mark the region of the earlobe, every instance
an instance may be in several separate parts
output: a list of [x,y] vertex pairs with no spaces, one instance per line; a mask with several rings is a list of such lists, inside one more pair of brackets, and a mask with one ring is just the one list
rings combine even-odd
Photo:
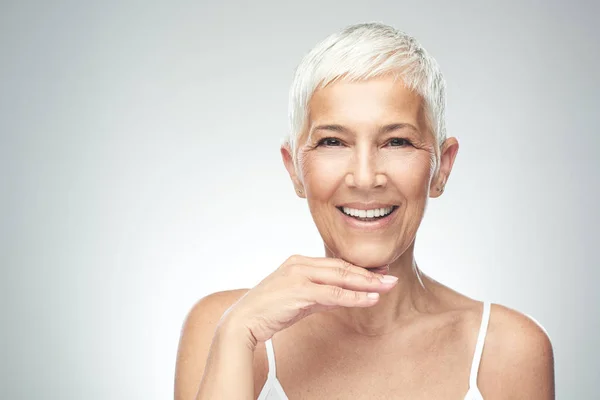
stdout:
[[442,175],[438,175],[438,177],[432,181],[431,185],[430,186],[430,197],[435,198],[440,197],[443,192],[445,188],[445,179]]
[[459,146],[457,139],[453,137],[450,137],[445,140],[441,150],[440,161],[440,167],[437,175],[432,181],[430,188],[430,197],[434,198],[438,197],[443,193],[449,176],[453,167]]

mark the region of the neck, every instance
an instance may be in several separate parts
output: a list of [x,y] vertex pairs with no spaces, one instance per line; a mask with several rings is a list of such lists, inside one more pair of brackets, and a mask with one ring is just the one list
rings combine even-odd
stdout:
[[332,316],[334,320],[346,330],[364,336],[380,336],[391,332],[407,324],[420,314],[427,313],[435,300],[435,295],[431,290],[436,283],[420,271],[414,258],[414,240],[411,246],[394,263],[390,264],[388,275],[398,276],[398,283],[390,292],[380,295],[379,301],[373,306],[365,308],[339,308],[326,312],[327,316]]

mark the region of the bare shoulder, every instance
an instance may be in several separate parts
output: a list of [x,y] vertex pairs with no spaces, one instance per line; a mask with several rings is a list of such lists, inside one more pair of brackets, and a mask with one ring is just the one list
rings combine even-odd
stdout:
[[505,353],[504,361],[512,363],[519,362],[519,363],[546,362],[552,361],[553,351],[550,339],[546,331],[539,323],[529,316],[508,307],[498,304],[492,304],[486,346],[493,348],[497,348]]
[[184,322],[183,331],[197,327],[210,327],[214,328],[216,324],[226,310],[244,295],[249,289],[238,289],[216,292],[208,295],[200,299],[193,305]]
[[175,375],[175,399],[193,399],[200,383],[216,326],[224,312],[246,293],[249,289],[239,289],[212,293],[200,299],[192,306],[185,319],[181,331],[177,355]]
[[546,330],[532,318],[518,311],[499,304],[492,304],[488,328],[481,364],[479,382],[481,390],[486,399],[502,398],[519,399],[554,399],[554,360],[552,344]]

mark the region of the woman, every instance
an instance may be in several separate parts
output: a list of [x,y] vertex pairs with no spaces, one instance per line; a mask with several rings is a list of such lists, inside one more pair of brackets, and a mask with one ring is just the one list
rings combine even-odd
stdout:
[[415,238],[429,198],[442,195],[459,148],[456,138],[446,137],[444,119],[445,85],[437,64],[413,38],[388,26],[372,23],[352,26],[326,39],[309,53],[298,68],[290,94],[291,135],[280,151],[298,196],[306,200],[325,247],[325,258],[291,257],[253,289],[218,292],[201,299],[190,311],[182,332],[176,368],[175,395],[177,400],[208,399],[471,399],[554,399],[553,351],[545,331],[527,316],[500,305],[479,302],[456,292],[422,273],[413,257]]

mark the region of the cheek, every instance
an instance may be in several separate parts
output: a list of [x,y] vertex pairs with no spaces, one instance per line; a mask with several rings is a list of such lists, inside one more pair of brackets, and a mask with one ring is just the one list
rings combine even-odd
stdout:
[[306,154],[302,159],[300,168],[305,188],[308,198],[322,199],[326,199],[332,196],[339,186],[343,183],[344,175],[343,171],[345,171],[348,161],[347,157],[342,154],[335,154],[331,152],[328,154]]
[[388,172],[388,176],[394,186],[395,186],[408,198],[414,198],[427,197],[427,194],[431,176],[431,159],[429,155],[422,152],[407,154],[397,157],[388,157],[386,168]]

